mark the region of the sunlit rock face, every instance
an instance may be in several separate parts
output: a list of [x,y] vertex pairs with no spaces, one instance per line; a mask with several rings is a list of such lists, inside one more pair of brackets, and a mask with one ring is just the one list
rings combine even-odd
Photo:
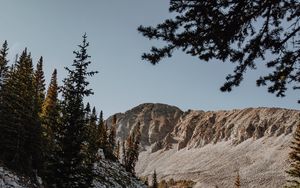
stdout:
[[[220,187],[232,187],[235,179],[237,168],[240,172],[243,187],[279,187],[285,184],[286,176],[284,172],[288,166],[288,159],[289,147],[293,131],[300,122],[300,112],[296,110],[292,110],[276,108],[249,108],[240,110],[218,111],[203,111],[189,110],[185,112],[176,107],[162,104],[154,104],[146,103],[138,106],[124,113],[117,114],[118,119],[117,124],[117,136],[120,140],[124,140],[137,124],[141,125],[142,143],[139,161],[136,167],[137,174],[141,176],[149,176],[156,170],[159,178],[170,179],[191,179],[197,182],[197,187],[213,187],[217,185]],[[111,117],[107,121],[110,126]]]

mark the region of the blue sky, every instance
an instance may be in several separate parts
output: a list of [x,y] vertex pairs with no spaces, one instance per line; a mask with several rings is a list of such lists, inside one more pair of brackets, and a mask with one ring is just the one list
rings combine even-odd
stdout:
[[96,94],[87,100],[96,106],[98,110],[103,110],[106,117],[117,112],[123,112],[141,103],[150,102],[165,103],[175,105],[184,110],[190,109],[215,110],[265,106],[270,107],[278,107],[300,109],[300,105],[296,102],[299,97],[299,91],[288,90],[286,98],[278,98],[271,94],[267,93],[267,88],[256,88],[255,81],[258,76],[267,73],[263,66],[257,66],[261,69],[248,72],[244,81],[240,87],[236,88],[230,93],[222,93],[219,89],[224,82],[227,74],[232,72],[233,64],[216,61],[204,62],[177,51],[172,58],[163,60],[160,64],[154,66],[141,60],[141,54],[149,50],[152,45],[162,43],[150,41],[139,34],[136,29],[140,25],[154,25],[169,17],[168,8],[168,1],[154,0],[90,0],[86,1],[72,0],[53,0],[49,1],[31,0],[2,0],[0,10],[0,42],[8,41],[12,58],[26,47],[31,51],[36,62],[39,56],[44,56],[44,67],[47,80],[49,80],[53,69],[57,67],[60,81],[66,75],[63,67],[71,65],[74,58],[72,52],[81,41],[81,37],[86,31],[90,44],[89,53],[92,57],[91,69],[101,72],[91,79],[91,86]]

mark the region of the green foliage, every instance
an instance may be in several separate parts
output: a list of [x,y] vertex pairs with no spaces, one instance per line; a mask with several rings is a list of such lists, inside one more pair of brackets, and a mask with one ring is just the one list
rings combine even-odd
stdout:
[[87,69],[91,62],[89,60],[90,57],[87,53],[87,48],[89,44],[86,40],[86,33],[83,37],[83,41],[81,45],[78,45],[80,51],[74,51],[75,59],[72,65],[73,69],[66,68],[69,76],[63,81],[64,85],[62,88],[62,96],[63,98],[61,108],[61,112],[62,116],[61,121],[61,129],[60,133],[61,135],[58,141],[62,151],[60,154],[59,166],[59,173],[57,174],[58,180],[57,185],[64,187],[78,187],[82,188],[91,186],[93,178],[93,165],[88,158],[95,158],[95,156],[88,156],[88,153],[84,152],[88,140],[86,138],[86,131],[88,127],[86,121],[83,101],[84,97],[93,94],[92,90],[86,87],[90,84],[86,79],[98,72],[88,72]]
[[163,180],[165,179],[161,180],[158,184],[157,182],[157,187],[160,188],[176,187],[185,188],[192,188],[196,183],[190,180],[179,180],[175,181],[175,180],[171,178],[169,181]]
[[101,111],[99,116],[99,120],[97,130],[98,139],[97,140],[97,144],[98,148],[102,148],[104,152],[104,154],[106,154],[108,150],[109,144],[108,142],[107,127],[104,123],[103,114],[103,112]]
[[287,171],[286,172],[290,177],[291,178],[287,181],[288,185],[287,187],[292,188],[300,187],[300,125],[298,125],[296,130],[293,136],[292,146],[291,147],[292,151],[289,153],[290,165],[290,169]]
[[120,157],[120,142],[119,139],[114,150],[114,155],[119,161]]
[[116,128],[117,118],[115,114],[112,119],[112,123],[109,131],[108,140],[108,150],[106,152],[107,158],[114,160],[118,159],[117,158],[115,155],[116,139]]
[[128,137],[126,141],[126,145],[123,145],[123,159],[125,168],[127,171],[132,173],[135,174],[135,166],[138,160],[139,152],[140,141],[141,137],[140,128],[140,123],[138,122],[131,134]]
[[240,176],[238,171],[235,182],[234,184],[236,188],[240,188],[241,187]]
[[46,97],[43,103],[41,116],[42,122],[42,141],[43,145],[42,149],[43,165],[41,170],[41,174],[43,178],[44,182],[47,187],[54,187],[53,182],[57,182],[55,180],[57,172],[58,166],[56,165],[58,160],[59,160],[58,155],[60,148],[57,142],[59,135],[59,117],[60,119],[59,112],[60,112],[58,95],[57,72],[55,68],[52,75],[50,84],[48,88]]
[[[46,96],[45,95],[45,81],[43,69],[43,59],[41,56],[34,71],[31,55],[26,48],[23,52],[10,67],[7,65],[8,61],[6,57],[8,48],[6,40],[0,52],[0,131],[0,162],[5,166],[21,174],[25,174],[31,177],[31,181],[37,184],[36,175],[42,177],[44,187],[81,188],[87,188],[91,187],[96,174],[95,173],[94,165],[99,159],[96,154],[101,147],[109,159],[117,160],[119,158],[120,142],[116,143],[116,127],[117,119],[115,115],[112,121],[112,125],[108,131],[107,124],[104,124],[103,116],[103,112],[101,111],[98,122],[97,113],[95,107],[91,110],[90,104],[83,105],[85,97],[93,94],[92,90],[88,88],[89,83],[86,79],[98,72],[88,71],[89,60],[90,56],[87,53],[87,48],[89,44],[86,40],[87,36],[84,34],[82,44],[78,46],[80,50],[74,51],[75,57],[72,68],[66,68],[68,75],[63,81],[63,86],[59,87],[57,81],[57,73],[56,68],[53,72]],[[131,136],[130,152],[124,152],[129,160],[129,168],[130,172],[134,173],[134,167],[138,158],[138,154],[140,135],[139,128],[136,128]],[[62,100],[57,99],[60,91],[62,95]]]
[[7,41],[5,41],[2,46],[1,50],[0,51],[0,91],[1,91],[2,86],[5,79],[8,73],[8,62],[9,62],[7,58],[9,47],[8,49],[8,45]]
[[230,92],[233,87],[239,86],[244,77],[245,72],[249,69],[256,69],[256,63],[265,64],[270,71],[268,75],[260,77],[257,81],[257,86],[268,86],[268,91],[275,94],[280,97],[285,96],[285,92],[288,84],[294,85],[293,89],[300,89],[299,71],[300,38],[299,11],[300,1],[266,1],[262,0],[254,1],[249,0],[245,1],[196,1],[170,0],[170,4],[169,11],[177,15],[172,18],[168,19],[154,27],[148,27],[140,26],[138,29],[144,36],[151,40],[153,39],[165,41],[166,45],[160,48],[152,47],[151,52],[143,54],[142,58],[153,64],[157,64],[162,59],[166,57],[171,57],[175,50],[180,49],[187,54],[197,57],[202,60],[207,61],[214,59],[235,63],[234,73],[227,76],[226,81],[221,90]]
[[152,181],[152,188],[158,188],[158,184],[156,171],[155,169],[153,174]]
[[43,67],[43,57],[40,57],[39,61],[38,61],[34,75],[35,76],[35,80],[36,98],[36,103],[38,112],[41,113],[42,111],[43,101],[44,103],[45,97],[45,81]]
[[5,151],[0,154],[1,160],[9,167],[23,173],[30,174],[33,168],[37,169],[40,164],[39,152],[40,140],[40,124],[39,117],[37,112],[35,87],[34,74],[31,56],[27,53],[27,49],[25,49],[16,63],[8,73],[7,78],[4,82],[1,95],[3,101],[1,105],[0,126],[1,131],[0,136],[1,142],[0,147],[0,151]]

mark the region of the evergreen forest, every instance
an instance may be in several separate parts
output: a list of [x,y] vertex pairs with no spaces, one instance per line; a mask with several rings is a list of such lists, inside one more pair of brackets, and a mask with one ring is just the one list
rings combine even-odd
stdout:
[[[88,51],[89,43],[85,33],[81,42],[73,53],[75,57],[72,64],[65,68],[67,75],[62,81],[62,85],[58,84],[56,68],[54,69],[47,89],[43,68],[44,60],[41,56],[36,64],[27,48],[12,61],[8,59],[8,42],[4,41],[0,53],[0,152],[0,164],[22,175],[29,177],[31,182],[44,187],[81,188],[93,187],[93,183],[95,176],[95,164],[104,157],[108,160],[122,162],[125,169],[134,175],[134,168],[138,158],[140,134],[139,125],[121,145],[116,139],[116,130],[117,116],[113,117],[113,123],[109,128],[103,118],[103,111],[98,112],[96,108],[85,102],[85,98],[93,94],[93,90],[89,86],[89,79],[99,72],[89,70],[90,58]],[[42,182],[37,181],[42,178]]]

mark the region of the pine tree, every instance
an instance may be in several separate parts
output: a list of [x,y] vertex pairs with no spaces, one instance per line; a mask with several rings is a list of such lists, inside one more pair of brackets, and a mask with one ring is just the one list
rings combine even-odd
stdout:
[[8,166],[23,173],[31,173],[33,168],[37,168],[40,161],[36,156],[40,153],[37,146],[41,145],[40,140],[40,124],[35,103],[35,94],[34,75],[31,55],[27,53],[27,49],[25,49],[13,68],[9,71],[8,76],[4,83],[3,87],[2,96],[3,100],[0,118],[0,127],[1,131],[0,136],[1,142],[0,147],[0,151],[6,151],[0,154],[2,160]]
[[58,185],[62,187],[70,187],[74,188],[78,187],[82,188],[91,187],[93,176],[92,164],[85,164],[89,157],[96,157],[94,156],[87,156],[87,154],[83,152],[83,147],[87,141],[85,135],[87,125],[85,119],[85,113],[83,101],[85,96],[93,94],[92,90],[86,87],[90,84],[86,79],[98,72],[88,72],[87,68],[91,62],[89,60],[90,57],[87,53],[87,48],[89,44],[86,40],[87,38],[86,33],[83,37],[83,41],[81,45],[78,45],[80,51],[74,51],[75,59],[72,65],[73,69],[66,68],[69,76],[63,81],[64,85],[62,88],[62,95],[63,99],[61,107],[62,116],[61,121],[62,125],[61,136],[58,143],[62,146],[62,151],[60,155],[59,168],[60,173],[56,175],[59,179]]
[[[142,58],[153,64],[156,64],[166,57],[171,57],[176,50],[180,50],[189,55],[197,57],[201,60],[208,61],[217,59],[226,62],[232,62],[235,66],[233,73],[228,75],[224,84],[220,89],[224,92],[230,92],[234,87],[238,87],[244,79],[244,76],[248,70],[257,69],[257,63],[266,65],[268,69],[268,73],[258,78],[256,82],[257,86],[267,86],[270,93],[274,93],[279,97],[284,97],[288,88],[300,89],[299,69],[300,63],[299,59],[300,51],[300,37],[299,12],[300,2],[295,0],[289,1],[278,1],[254,0],[234,1],[222,0],[218,1],[174,0],[170,0],[169,11],[173,13],[172,18],[167,19],[153,27],[140,26],[138,29],[145,37],[151,40],[160,40],[166,43],[161,47],[152,46],[150,53],[144,53]],[[292,88],[287,86],[292,84]]]
[[35,74],[35,78],[36,96],[36,100],[38,111],[40,114],[42,111],[42,106],[45,99],[45,81],[43,67],[43,57],[40,57],[40,58],[37,64]]
[[138,121],[138,123],[132,132],[128,137],[126,141],[125,156],[126,157],[122,157],[125,159],[124,162],[125,169],[129,172],[135,174],[135,167],[138,160],[139,152],[140,141],[141,137],[140,128],[140,124]]
[[290,165],[290,169],[287,171],[286,172],[290,177],[290,179],[286,182],[288,183],[287,187],[291,188],[295,188],[300,187],[300,123],[297,127],[295,132],[293,136],[292,146],[291,147],[292,151],[289,153]]
[[126,159],[126,150],[125,141],[122,141],[122,158],[121,162],[125,167],[126,170],[127,157]]
[[91,112],[90,103],[87,103],[86,107],[85,108],[85,119],[87,124],[91,123],[90,122],[90,120]]
[[88,170],[86,174],[85,174],[87,178],[87,182],[92,182],[94,177],[93,166],[94,164],[97,160],[96,156],[99,148],[98,149],[97,140],[97,118],[96,109],[94,106],[91,112],[89,102],[86,107],[86,117],[88,118],[86,122],[85,135],[85,141],[83,146],[82,151],[85,155],[84,163],[89,170]]
[[134,168],[133,163],[134,157],[133,159],[134,155],[134,133],[133,133],[129,135],[126,141],[125,158],[125,165],[124,163],[126,171],[131,172],[129,173],[134,173]]
[[[96,109],[94,106],[87,122],[86,136],[87,144],[86,142],[87,151],[86,151],[90,157],[89,156],[90,163],[94,163],[95,162],[95,158],[92,157],[96,155],[99,148],[98,144],[97,143],[98,138],[97,127],[97,118]],[[88,104],[86,108],[87,110],[88,106]]]
[[138,161],[139,152],[140,146],[141,136],[140,123],[139,121],[135,128],[135,132],[134,145],[134,157],[133,166],[135,166],[137,161]]
[[58,93],[57,74],[57,70],[55,69],[52,75],[50,84],[48,88],[46,97],[42,107],[42,112],[41,116],[42,122],[42,141],[43,145],[42,152],[44,165],[43,163],[42,173],[43,179],[45,183],[48,187],[56,187],[52,184],[55,184],[55,174],[57,174],[57,168],[56,163],[59,159],[57,157],[60,149],[57,141],[59,137],[60,132],[59,127],[59,108]]
[[241,187],[240,178],[239,172],[238,170],[235,182],[235,186],[236,188],[240,188]]
[[157,170],[154,170],[152,182],[152,188],[158,188],[157,176],[156,171]]
[[120,158],[120,141],[118,140],[114,151],[114,155],[117,159],[118,161]]
[[99,117],[99,119],[97,129],[97,136],[98,134],[97,139],[98,137],[97,142],[98,147],[103,149],[103,150],[105,149],[107,144],[106,145],[107,141],[107,134],[104,123],[103,115],[103,111],[101,111]]
[[112,122],[109,133],[108,138],[108,150],[107,154],[109,159],[116,160],[116,156],[114,154],[115,149],[116,145],[116,125],[117,119],[116,115],[114,115],[112,121]]
[[0,114],[3,107],[2,101],[2,97],[3,93],[2,92],[2,88],[6,78],[7,78],[8,74],[8,69],[9,69],[8,65],[8,61],[7,57],[8,53],[8,45],[6,40],[3,44],[1,49],[0,50]]
[[0,51],[0,92],[4,81],[4,80],[6,77],[8,73],[8,62],[9,62],[7,58],[9,47],[8,49],[8,44],[6,40],[4,41],[6,42],[4,42]]
[[97,152],[99,148],[99,146],[97,144],[98,136],[99,138],[97,131],[97,114],[96,109],[97,108],[93,107],[90,118],[89,125],[89,132],[88,136],[89,140],[89,149],[93,154],[91,155],[95,155]]

